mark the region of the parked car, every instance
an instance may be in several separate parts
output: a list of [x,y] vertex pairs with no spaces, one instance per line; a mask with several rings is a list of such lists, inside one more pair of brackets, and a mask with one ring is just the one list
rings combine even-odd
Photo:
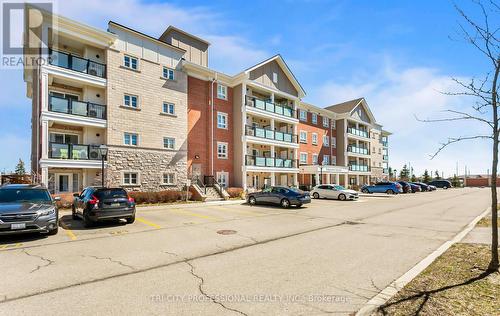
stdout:
[[430,182],[429,185],[435,186],[437,188],[441,188],[446,189],[451,188],[453,187],[450,181],[446,180],[434,180]]
[[36,232],[51,235],[57,234],[59,225],[58,218],[58,210],[55,203],[59,198],[52,198],[48,190],[44,187],[40,185],[14,184],[4,185],[0,187],[0,235],[21,233]]
[[314,199],[324,198],[328,198],[341,200],[341,201],[346,200],[354,200],[359,198],[358,192],[353,190],[347,189],[342,186],[338,185],[326,184],[321,185],[316,185],[310,193]]
[[247,201],[250,205],[263,204],[273,204],[280,205],[285,208],[287,208],[293,205],[300,207],[304,204],[312,202],[309,193],[303,191],[295,188],[279,187],[275,186],[266,188],[259,192],[249,193],[247,197]]
[[394,194],[403,193],[402,185],[396,182],[379,182],[374,185],[366,185],[361,188],[361,192],[366,193],[381,193]]
[[429,190],[430,191],[436,191],[437,189],[437,187],[433,185],[428,184]]
[[421,189],[422,192],[429,191],[430,191],[430,189],[428,185],[424,183],[420,182],[413,182],[413,184],[418,185]]
[[98,221],[126,219],[127,223],[133,223],[135,220],[136,207],[134,199],[128,196],[127,192],[121,188],[106,188],[86,187],[80,194],[76,193],[74,195],[74,201],[72,207],[72,215],[73,219],[83,219],[84,225],[85,227],[89,227]]
[[418,185],[413,183],[409,183],[411,187],[412,193],[421,192],[422,190],[421,186]]
[[403,193],[411,193],[412,191],[410,183],[409,183],[405,181],[398,181],[399,184],[401,184],[403,191]]

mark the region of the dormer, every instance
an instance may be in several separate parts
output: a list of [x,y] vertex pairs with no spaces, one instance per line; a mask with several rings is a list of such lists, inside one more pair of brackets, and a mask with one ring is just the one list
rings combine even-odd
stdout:
[[186,51],[183,57],[186,60],[192,63],[200,65],[208,68],[208,48],[210,45],[210,43],[200,38],[186,32],[173,26],[169,26],[165,32],[158,39],[171,45],[182,49]]

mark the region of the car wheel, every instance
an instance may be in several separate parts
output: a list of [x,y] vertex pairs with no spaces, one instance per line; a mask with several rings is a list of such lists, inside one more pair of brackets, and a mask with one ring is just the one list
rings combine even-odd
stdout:
[[390,189],[385,192],[388,194],[395,194],[395,192],[391,189]]
[[362,189],[361,192],[367,194],[369,193],[368,189]]
[[135,222],[135,215],[126,219],[127,224],[131,224]]
[[90,218],[88,214],[88,212],[84,211],[83,216],[83,224],[85,228],[93,227],[94,223]]
[[250,197],[249,198],[249,204],[252,205],[256,205],[256,198],[252,196]]
[[78,220],[78,217],[76,213],[75,207],[73,204],[72,209],[72,219],[74,220]]
[[445,190],[449,188],[446,186],[444,186],[443,189],[445,189]]
[[338,199],[342,201],[346,200],[346,196],[344,194],[340,194],[338,197]]
[[287,199],[282,199],[280,203],[280,205],[284,208],[289,208],[290,206],[290,201]]
[[55,235],[58,233],[58,227],[54,228],[56,229],[51,230],[46,234],[48,235],[52,235],[50,236]]
[[314,194],[313,192],[313,198],[317,199],[321,198],[320,197],[319,193],[315,192]]

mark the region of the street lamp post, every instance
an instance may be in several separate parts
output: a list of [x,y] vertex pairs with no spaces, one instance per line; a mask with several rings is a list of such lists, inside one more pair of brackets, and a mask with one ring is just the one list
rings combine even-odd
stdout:
[[105,187],[104,176],[104,162],[107,155],[108,149],[109,148],[105,145],[101,145],[100,147],[99,145],[99,150],[101,157],[101,164],[102,169],[101,171],[102,181],[102,185],[103,189]]
[[323,179],[323,162],[324,161],[320,162],[320,184],[324,184],[322,183]]

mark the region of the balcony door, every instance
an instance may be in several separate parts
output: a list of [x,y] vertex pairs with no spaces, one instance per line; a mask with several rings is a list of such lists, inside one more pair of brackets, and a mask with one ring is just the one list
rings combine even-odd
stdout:
[[62,144],[78,144],[79,142],[79,135],[75,134],[59,133],[51,132],[50,135],[50,142]]
[[71,193],[79,191],[79,174],[65,173],[55,173],[55,193]]

